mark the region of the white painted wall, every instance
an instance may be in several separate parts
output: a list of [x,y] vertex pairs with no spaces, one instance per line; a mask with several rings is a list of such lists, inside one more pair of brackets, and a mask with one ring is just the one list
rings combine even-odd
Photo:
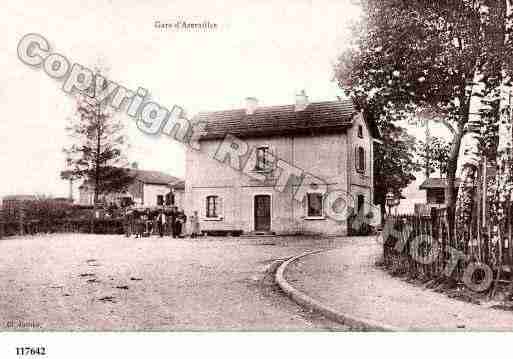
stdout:
[[165,196],[170,192],[170,188],[166,185],[144,184],[143,190],[144,194],[144,206],[156,206],[157,204],[157,197],[158,195],[162,195],[165,201]]

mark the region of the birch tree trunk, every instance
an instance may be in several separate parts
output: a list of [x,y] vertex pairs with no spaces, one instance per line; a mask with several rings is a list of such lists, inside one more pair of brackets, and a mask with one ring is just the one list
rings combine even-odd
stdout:
[[460,166],[459,177],[462,179],[458,190],[455,213],[455,243],[460,250],[466,244],[469,225],[471,223],[474,195],[474,183],[477,174],[480,161],[480,151],[479,147],[481,123],[482,95],[485,88],[482,75],[479,70],[475,70],[469,107],[469,115],[462,141],[460,152]]
[[[468,112],[468,120],[465,126],[464,132],[460,149],[460,157],[459,176],[461,179],[456,200],[454,234],[453,245],[456,245],[458,249],[464,249],[469,239],[468,234],[472,216],[473,203],[474,197],[474,183],[477,174],[480,161],[480,131],[482,123],[481,119],[482,99],[484,91],[486,88],[481,70],[482,63],[478,57],[475,66],[473,80],[471,85]],[[476,5],[481,17],[480,33],[483,39],[486,37],[484,31],[485,20],[488,14],[488,7],[478,2]]]
[[[511,203],[511,198],[513,182],[511,166],[512,146],[511,94],[511,78],[503,67],[500,93],[499,116],[499,139],[497,149],[497,157],[496,159],[497,169],[495,181],[496,188],[495,197],[492,202],[493,216],[492,222],[491,253],[492,264],[497,265],[501,264],[502,260],[501,255],[501,250],[505,237],[504,235],[507,229],[508,214]],[[505,23],[504,47],[508,46],[509,34],[511,27],[509,19],[512,13],[511,0],[506,0]]]

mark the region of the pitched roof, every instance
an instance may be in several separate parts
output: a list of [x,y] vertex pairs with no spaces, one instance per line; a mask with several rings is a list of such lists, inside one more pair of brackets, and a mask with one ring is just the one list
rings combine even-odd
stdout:
[[182,180],[161,171],[153,171],[134,169],[128,169],[129,174],[136,178],[136,179],[149,184],[166,184],[176,183]]
[[[444,178],[427,178],[419,187],[420,190],[435,189],[443,189],[447,187],[447,180]],[[455,178],[455,187],[459,187],[460,183],[461,183],[461,179],[457,178],[456,180]]]
[[[196,120],[206,122],[206,128],[200,139],[218,139],[230,134],[241,138],[246,137],[254,137],[276,135],[299,134],[310,134],[314,132],[335,132],[345,130],[352,125],[354,116],[357,112],[355,105],[349,98],[337,101],[329,101],[309,103],[303,111],[295,111],[295,105],[289,105],[262,107],[258,107],[253,114],[248,115],[245,109],[239,109],[210,112],[202,112],[197,115]],[[373,137],[378,137],[379,133],[373,122],[370,126]]]
[[173,183],[172,182],[170,186],[175,189],[180,189],[184,190],[185,188],[185,181],[183,180],[178,180],[177,182]]
[[[424,190],[426,189],[445,188],[447,187],[447,181],[445,178],[439,179],[441,178],[427,178],[419,187],[419,189]],[[497,169],[495,165],[490,165],[488,166],[487,167],[486,174],[487,178],[492,178],[496,176],[496,173]],[[460,178],[456,178],[455,181],[455,187],[459,187],[461,180]]]
[[[151,184],[171,185],[173,187],[179,189],[184,188],[184,182],[182,185],[183,180],[160,171],[154,171],[134,169],[130,168],[125,168],[129,175],[140,181],[144,183]],[[88,181],[84,181],[81,187],[85,185],[88,185]]]
[[34,195],[7,195],[2,198],[3,201],[10,201],[14,200],[19,201],[33,201],[37,200],[37,197]]

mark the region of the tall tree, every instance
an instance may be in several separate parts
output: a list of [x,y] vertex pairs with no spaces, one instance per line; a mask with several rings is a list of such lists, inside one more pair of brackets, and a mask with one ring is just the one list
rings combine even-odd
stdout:
[[[66,172],[67,178],[82,179],[94,190],[94,202],[95,210],[101,195],[109,193],[122,192],[133,181],[133,177],[125,167],[127,163],[123,153],[126,148],[126,136],[124,135],[122,122],[110,114],[107,110],[106,102],[97,101],[92,91],[93,96],[82,95],[78,100],[76,116],[71,117],[67,129],[72,144],[63,150],[66,156],[67,168]],[[106,85],[107,81],[97,73],[96,75],[97,87],[101,88]]]
[[435,137],[431,137],[428,142],[419,141],[416,150],[417,155],[419,158],[419,165],[425,169],[426,174],[432,174],[438,171],[440,178],[443,178],[447,172],[447,165],[451,148],[451,146],[448,142],[441,138]]
[[[419,0],[359,0],[364,16],[353,28],[353,43],[340,57],[335,69],[336,77],[340,85],[354,95],[366,97],[369,103],[389,121],[404,119],[420,109],[427,109],[445,120],[453,129],[452,145],[447,164],[447,176],[448,180],[447,197],[450,209],[454,209],[456,204],[454,185],[462,138],[468,133],[466,153],[475,152],[475,148],[481,141],[479,120],[485,112],[496,112],[498,107],[497,89],[500,85],[503,71],[509,71],[513,59],[510,46],[497,46],[499,39],[505,37],[504,17],[498,9],[505,4],[504,0],[441,0],[434,2]],[[472,165],[475,154],[469,158],[467,175],[475,175]],[[487,98],[487,107],[471,106],[472,100],[480,102]]]
[[[470,102],[468,126],[469,130],[466,135],[466,144],[462,152],[461,171],[462,182],[460,186],[456,208],[457,218],[457,233],[464,233],[458,229],[464,229],[472,214],[472,201],[474,189],[470,184],[475,179],[480,158],[489,154],[490,147],[495,147],[497,171],[495,191],[495,197],[490,199],[494,208],[492,219],[493,226],[492,235],[492,242],[498,243],[505,230],[505,220],[509,214],[509,206],[511,202],[511,190],[513,183],[511,172],[511,143],[512,139],[510,106],[511,98],[512,51],[511,32],[512,5],[510,0],[483,1],[478,2],[478,7],[481,18],[481,28],[483,43],[482,51],[474,77],[473,95]],[[498,136],[491,137],[483,132],[489,125],[489,118],[498,130]],[[494,146],[486,142],[492,138],[498,139]],[[459,238],[458,242],[463,242],[463,238]],[[501,258],[494,254],[492,258]]]
[[415,175],[421,168],[415,158],[415,152],[416,142],[414,137],[410,135],[403,129],[390,123],[381,123],[382,143],[375,143],[374,170],[374,186],[375,190],[374,195],[374,203],[380,205],[382,213],[385,213],[385,196],[388,191],[392,190],[396,196],[400,196],[403,189],[416,179]]
[[[501,253],[496,253],[497,243],[501,247],[504,242],[503,236],[506,231],[508,221],[511,214],[511,207],[513,187],[512,159],[513,151],[512,141],[513,139],[513,125],[511,109],[512,85],[512,67],[510,62],[500,62],[500,78],[498,115],[499,119],[498,130],[498,141],[496,157],[497,172],[496,173],[495,185],[494,212],[497,213],[494,223],[494,227],[491,240],[492,244],[491,252],[494,264],[498,265],[499,269],[498,277],[500,277],[500,271],[502,259]],[[513,23],[513,4],[511,0],[503,0],[498,8],[499,18],[501,21],[499,24],[499,31],[496,31],[497,45],[498,52],[503,56],[511,56],[513,45],[512,41]],[[513,244],[510,242],[508,248]],[[513,251],[509,249],[511,255]]]

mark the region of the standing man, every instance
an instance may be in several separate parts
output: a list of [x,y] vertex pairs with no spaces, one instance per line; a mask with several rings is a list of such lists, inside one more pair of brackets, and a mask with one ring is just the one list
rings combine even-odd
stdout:
[[159,233],[160,237],[163,237],[166,223],[166,216],[163,208],[161,208],[160,213],[157,219],[158,221],[158,225]]
[[132,227],[133,218],[133,214],[130,208],[127,207],[125,211],[124,222],[125,227],[125,231],[126,237],[130,237],[133,231],[133,225]]
[[141,238],[143,237],[144,229],[144,218],[143,220],[144,215],[142,212],[135,210],[134,209],[133,217],[134,215],[134,220],[136,231],[136,238]]
[[176,227],[177,218],[176,217],[177,213],[176,211],[176,207],[173,206],[171,212],[171,230],[173,238],[176,238],[177,233],[176,232],[177,228]]
[[181,237],[182,227],[182,223],[183,219],[180,211],[178,210],[177,209],[176,216],[176,228],[175,233],[179,238]]

